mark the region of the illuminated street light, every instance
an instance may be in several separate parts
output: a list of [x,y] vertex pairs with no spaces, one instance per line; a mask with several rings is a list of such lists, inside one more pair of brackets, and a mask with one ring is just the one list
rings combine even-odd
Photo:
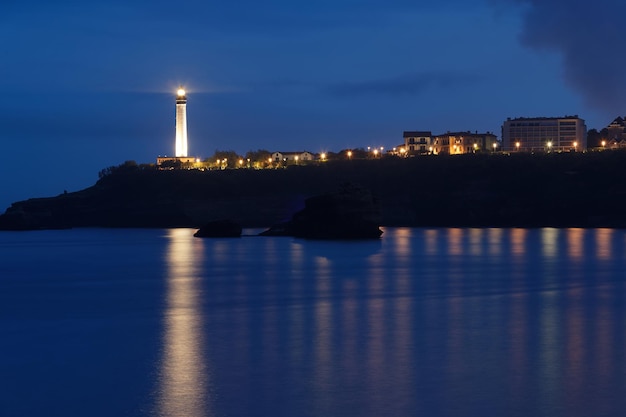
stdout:
[[578,144],[576,140],[574,143],[573,141],[573,146],[575,151],[577,150],[577,146]]
[[520,144],[521,145],[519,141],[515,143],[516,149],[519,153]]
[[378,155],[378,149],[374,149],[373,154],[374,152],[374,157],[377,157]]
[[601,144],[603,148],[604,149],[606,145],[606,141],[604,140],[602,140]]
[[326,158],[326,153],[321,153],[320,156],[320,157],[323,162]]
[[495,152],[497,147],[497,143],[494,142],[492,145],[493,147],[493,151]]
[[347,153],[348,158],[351,159],[352,155],[352,151],[350,149]]

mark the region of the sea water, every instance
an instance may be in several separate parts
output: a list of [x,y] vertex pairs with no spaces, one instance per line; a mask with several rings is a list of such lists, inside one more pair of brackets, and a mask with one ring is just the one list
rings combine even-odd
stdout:
[[381,240],[332,242],[254,236],[231,239],[197,239],[191,229],[91,229],[0,233],[0,416],[361,416],[626,416],[626,231],[610,229],[434,229],[386,228]]

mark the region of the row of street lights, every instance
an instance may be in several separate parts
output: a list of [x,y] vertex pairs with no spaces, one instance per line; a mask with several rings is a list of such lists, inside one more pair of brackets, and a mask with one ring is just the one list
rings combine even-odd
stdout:
[[[547,143],[546,141],[546,146],[548,149],[548,151],[551,151],[553,146],[553,145],[552,141],[548,141]],[[515,144],[516,151],[520,152],[521,143],[520,141],[516,141]],[[577,151],[578,143],[579,142],[575,141],[572,144],[573,150],[576,151]],[[606,141],[602,141],[602,144],[604,148],[605,142]],[[494,146],[495,148],[495,143]]]

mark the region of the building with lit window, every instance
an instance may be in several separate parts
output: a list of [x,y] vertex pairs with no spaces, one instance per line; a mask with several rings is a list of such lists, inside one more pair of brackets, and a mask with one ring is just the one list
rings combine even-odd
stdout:
[[403,131],[404,147],[408,154],[424,154],[429,153],[429,149],[431,145],[432,137],[432,133],[429,131]]
[[613,143],[621,143],[626,141],[626,122],[625,118],[618,117],[612,121],[606,128],[607,132],[607,139]]
[[479,153],[499,151],[500,147],[496,135],[490,132],[482,133],[474,133],[468,132],[448,132],[444,134],[434,136],[432,142],[431,153],[436,154],[448,154],[453,155],[473,153]]
[[297,162],[301,162],[312,161],[315,159],[315,155],[307,151],[303,151],[299,152],[276,152],[272,153],[271,157],[273,161],[278,162],[290,162],[288,163]]
[[502,146],[504,151],[533,152],[568,151],[587,150],[587,129],[584,120],[576,116],[558,117],[520,118],[508,118],[502,126]]

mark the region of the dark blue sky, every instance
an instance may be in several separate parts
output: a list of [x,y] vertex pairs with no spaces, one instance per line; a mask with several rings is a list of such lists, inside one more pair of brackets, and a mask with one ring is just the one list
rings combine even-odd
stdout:
[[190,154],[207,158],[217,149],[233,149],[242,153],[252,149],[320,151],[372,146],[390,147],[402,142],[402,130],[430,130],[437,134],[450,130],[499,131],[505,117],[580,114],[590,128],[602,128],[624,111],[623,57],[621,20],[626,7],[616,0],[572,3],[564,0],[323,0],[303,3],[284,0],[213,2],[195,0],[165,1],[129,0],[1,1],[0,6],[0,138],[4,148],[0,211],[16,200],[77,190],[95,183],[99,169],[128,160],[151,163],[157,155],[174,153],[174,93],[179,83],[187,87]]

